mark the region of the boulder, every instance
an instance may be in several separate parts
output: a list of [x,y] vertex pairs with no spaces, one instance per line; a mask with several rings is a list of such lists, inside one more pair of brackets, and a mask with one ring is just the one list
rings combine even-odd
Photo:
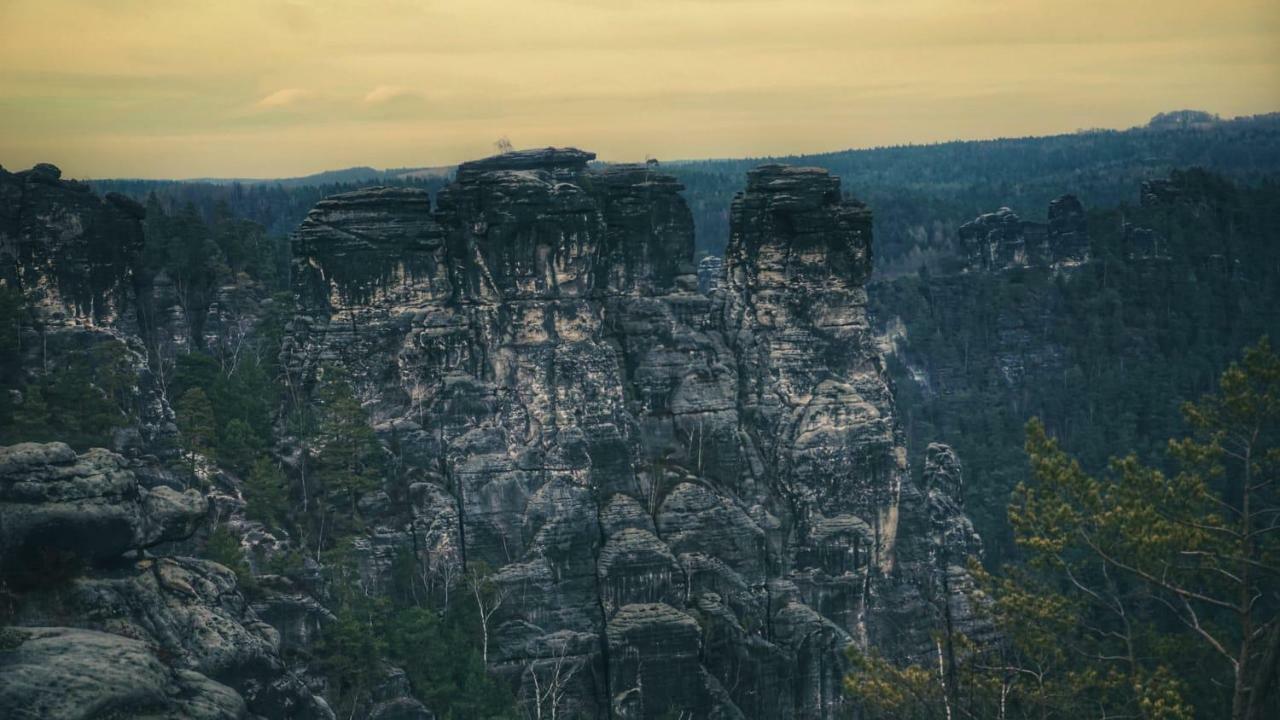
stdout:
[[165,486],[143,488],[123,457],[104,449],[92,449],[79,455],[63,443],[24,443],[0,448],[0,566],[10,570],[31,566],[49,553],[63,553],[92,563],[112,559],[126,552],[190,537],[208,507],[202,495],[194,490],[179,492]]
[[235,691],[197,672],[169,667],[143,641],[102,632],[62,627],[5,628],[0,651],[0,715],[13,718],[36,717],[48,720],[88,720],[107,717],[125,717],[143,720],[238,720],[249,716],[243,700]]

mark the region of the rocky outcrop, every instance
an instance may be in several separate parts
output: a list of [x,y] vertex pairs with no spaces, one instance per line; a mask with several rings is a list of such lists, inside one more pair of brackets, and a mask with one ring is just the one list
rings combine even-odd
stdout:
[[1089,242],[1086,213],[1078,198],[1069,194],[1055,199],[1049,204],[1047,224],[1025,221],[1007,207],[983,215],[959,227],[958,235],[961,254],[971,271],[995,271],[1018,267],[1034,267],[1038,266],[1073,267],[1089,260]]
[[994,629],[989,614],[980,613],[975,585],[966,567],[969,562],[982,558],[982,541],[964,510],[963,474],[960,462],[952,448],[939,442],[928,445],[922,474],[930,525],[931,567],[923,584],[932,595],[948,638],[960,633],[980,645],[994,639]]
[[144,208],[124,196],[109,192],[104,199],[91,192],[88,184],[61,179],[61,171],[51,164],[40,164],[26,171],[11,174],[0,167],[0,281],[25,293],[30,307],[45,322],[60,323],[111,324],[119,321],[133,309],[134,266],[144,244],[141,224]]
[[1047,233],[1048,251],[1051,264],[1078,264],[1088,261],[1090,248],[1086,214],[1083,206],[1076,196],[1068,194],[1051,201],[1048,210]]
[[150,488],[142,487],[122,456],[98,448],[79,455],[63,443],[25,443],[0,449],[0,561],[6,570],[35,569],[51,555],[65,553],[91,562],[112,559],[128,551],[190,537],[207,510],[204,496],[193,490],[179,492],[163,485]]
[[724,282],[724,270],[723,259],[718,256],[709,255],[699,261],[697,270],[698,276],[699,290],[705,294],[718,289]]
[[867,323],[865,283],[871,264],[871,214],[864,205],[841,197],[839,180],[822,170],[766,166],[753,171],[732,209],[732,238],[724,260],[724,288],[700,294],[690,216],[675,180],[650,165],[592,168],[590,152],[549,148],[464,163],[433,207],[425,193],[381,189],[336,196],[318,205],[294,236],[295,280],[303,311],[292,323],[282,361],[302,388],[312,387],[331,365],[347,371],[399,471],[360,508],[371,529],[354,544],[369,584],[386,583],[391,556],[409,552],[446,582],[465,566],[491,566],[502,602],[493,615],[489,661],[530,706],[553,699],[562,716],[656,718],[674,707],[695,717],[822,718],[841,713],[842,650],[850,643],[877,643],[890,655],[908,657],[915,648],[894,638],[898,621],[917,623],[925,634],[936,618],[926,612],[891,616],[880,609],[909,605],[902,594],[931,558],[930,516],[923,494],[911,484],[888,387]]
[[1029,224],[1023,221],[1009,207],[1003,207],[994,212],[983,214],[959,228],[958,237],[971,269],[995,270],[1031,264],[1037,249],[1033,243],[1029,250],[1026,236]]
[[[157,283],[142,270],[144,208],[115,192],[99,198],[85,183],[61,179],[61,171],[53,165],[40,164],[27,171],[11,173],[0,167],[0,286],[17,290],[24,304],[14,358],[2,366],[14,376],[4,378],[5,385],[20,388],[26,383],[38,383],[47,373],[91,359],[90,367],[116,363],[115,371],[130,377],[118,400],[133,422],[116,432],[111,448],[131,456],[170,453],[177,432],[172,412],[154,378],[148,360],[148,340],[157,320],[151,290]],[[26,400],[18,392],[18,404]],[[176,295],[168,304],[177,305]]]
[[179,557],[149,557],[146,548],[189,537],[206,514],[207,502],[199,492],[141,483],[140,478],[162,478],[166,475],[99,448],[78,455],[63,443],[25,443],[0,449],[0,579],[17,593],[8,597],[4,621],[17,626],[0,630],[15,648],[0,648],[0,714],[10,716],[25,708],[41,707],[40,717],[99,717],[112,711],[138,717],[230,717],[331,718],[330,710],[280,660],[280,633],[260,620],[241,593],[233,572],[213,562]]
[[243,699],[231,689],[195,672],[174,669],[160,660],[152,648],[142,641],[107,633],[61,627],[6,628],[5,645],[0,648],[0,711],[7,717],[30,717],[51,720],[88,720],[107,717],[125,717],[146,720],[238,720],[249,717]]

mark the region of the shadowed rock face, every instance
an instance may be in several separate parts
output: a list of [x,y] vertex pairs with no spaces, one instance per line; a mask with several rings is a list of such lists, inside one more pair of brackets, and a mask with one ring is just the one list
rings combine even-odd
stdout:
[[11,173],[0,167],[0,285],[17,290],[22,295],[26,311],[19,333],[15,384],[33,381],[66,358],[85,358],[102,349],[119,350],[122,362],[135,377],[129,402],[138,413],[138,426],[116,434],[112,448],[133,455],[143,451],[163,453],[176,434],[171,411],[158,391],[147,362],[144,326],[149,325],[149,287],[151,281],[142,270],[144,208],[115,192],[99,198],[85,183],[61,179],[61,171],[51,164],[39,164],[29,170]]
[[133,267],[144,243],[140,220],[144,214],[142,206],[114,192],[101,199],[85,183],[61,180],[61,171],[51,164],[39,164],[29,170],[11,174],[0,167],[0,279],[22,291],[42,320],[55,322],[75,320],[91,324],[116,322],[127,308],[132,296],[134,275]]
[[863,204],[841,198],[839,181],[822,170],[768,166],[752,171],[732,208],[732,238],[724,260],[724,287],[699,294],[691,217],[674,179],[647,165],[588,168],[591,153],[550,147],[463,164],[432,210],[426,195],[404,190],[369,190],[331,198],[318,205],[295,235],[295,278],[303,307],[284,350],[285,365],[307,387],[329,363],[347,368],[378,430],[403,467],[402,502],[370,503],[373,530],[358,543],[370,584],[384,583],[395,552],[416,552],[435,566],[482,562],[493,568],[506,599],[494,617],[489,661],[530,702],[551,683],[566,686],[561,716],[656,718],[675,708],[696,717],[825,718],[840,711],[841,650],[850,642],[875,642],[889,655],[911,656],[941,614],[917,585],[935,569],[929,505],[910,482],[889,391],[868,330],[864,282],[870,271],[871,214]]
[[1007,207],[980,216],[960,227],[958,233],[961,251],[965,254],[969,271],[996,271],[1017,267],[1051,266],[1056,267],[1071,267],[1089,261],[1089,241],[1086,212],[1077,197],[1067,194],[1052,200],[1047,211],[1047,222],[1042,224],[1023,220]]
[[1051,201],[1048,210],[1048,218],[1047,231],[1050,256],[1054,262],[1080,263],[1089,260],[1089,241],[1085,209],[1076,196],[1068,194]]

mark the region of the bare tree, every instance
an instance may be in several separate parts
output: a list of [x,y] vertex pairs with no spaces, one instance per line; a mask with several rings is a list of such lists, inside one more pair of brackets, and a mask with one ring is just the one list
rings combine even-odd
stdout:
[[466,583],[471,592],[476,603],[482,631],[482,660],[487,665],[491,618],[502,605],[506,598],[507,591],[493,582],[490,576],[483,567],[474,567],[468,570],[466,577]]
[[559,642],[544,681],[537,669],[536,664],[531,663],[526,670],[532,681],[534,688],[534,717],[538,720],[558,720],[560,707],[572,679],[583,665],[577,662],[572,662],[566,667],[569,643],[567,638]]
[[514,147],[510,139],[506,136],[501,136],[494,144],[500,154],[507,154],[514,151]]

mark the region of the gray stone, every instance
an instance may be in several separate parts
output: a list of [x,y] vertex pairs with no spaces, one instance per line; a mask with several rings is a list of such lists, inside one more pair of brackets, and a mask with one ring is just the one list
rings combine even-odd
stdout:
[[123,457],[102,449],[93,449],[78,455],[63,443],[23,443],[0,448],[0,562],[11,569],[39,561],[41,553],[63,552],[88,561],[108,560],[127,552],[189,537],[205,514],[207,503],[201,494],[193,490],[179,492],[164,486],[142,488]]
[[172,669],[159,660],[145,642],[113,634],[61,627],[36,627],[7,630],[21,639],[14,648],[0,648],[0,715],[12,718],[41,718],[47,720],[73,720],[109,717],[125,717],[152,720],[233,720],[248,717],[244,701],[232,690],[196,672]]

